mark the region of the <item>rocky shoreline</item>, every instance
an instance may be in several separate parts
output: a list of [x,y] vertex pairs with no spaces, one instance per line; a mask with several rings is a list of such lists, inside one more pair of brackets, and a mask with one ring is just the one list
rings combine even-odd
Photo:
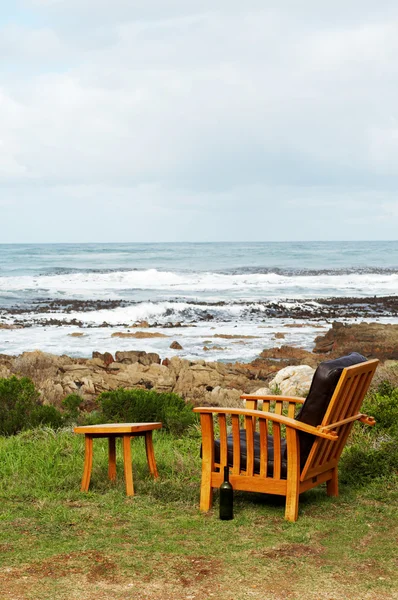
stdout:
[[[277,301],[257,301],[251,302],[246,315],[248,320],[264,320],[268,318],[285,319],[309,319],[314,321],[321,320],[331,321],[335,319],[372,319],[380,317],[394,318],[398,317],[398,296],[373,297],[338,297],[307,299],[289,299]],[[92,300],[58,299],[41,298],[33,301],[29,304],[0,308],[0,326],[28,327],[35,326],[77,326],[82,328],[103,327],[131,327],[132,323],[126,322],[114,323],[110,325],[106,320],[99,325],[85,322],[85,314],[103,310],[112,310],[136,305],[136,302],[123,300]],[[185,321],[148,322],[148,327],[172,327],[193,326],[198,322],[217,320],[217,313],[214,309],[227,306],[227,302],[202,302],[186,300],[186,304],[195,308],[195,319],[190,314]],[[247,302],[235,301],[234,306],[247,305]],[[44,318],[48,314],[56,314],[60,317]],[[72,313],[82,315],[78,317],[68,318]],[[171,304],[177,304],[181,300],[170,300]]]
[[[301,387],[310,381],[308,368],[313,369],[322,361],[356,351],[368,357],[380,358],[381,362],[398,360],[398,324],[363,323],[347,325],[335,322],[327,333],[316,337],[313,352],[290,346],[285,346],[264,350],[257,359],[249,363],[228,363],[184,360],[176,356],[162,358],[155,352],[119,351],[114,354],[94,352],[91,358],[72,358],[65,355],[59,356],[39,351],[27,352],[17,356],[0,355],[0,377],[8,377],[14,374],[31,378],[41,393],[43,402],[58,405],[68,393],[78,393],[83,399],[85,409],[90,410],[95,407],[95,400],[99,393],[121,387],[137,387],[181,394],[183,398],[196,404],[215,405],[238,405],[241,393],[254,393],[270,384],[278,371],[286,367],[307,367],[292,372],[303,374],[305,383],[298,376],[296,393],[304,393]],[[289,388],[289,394],[296,391]]]

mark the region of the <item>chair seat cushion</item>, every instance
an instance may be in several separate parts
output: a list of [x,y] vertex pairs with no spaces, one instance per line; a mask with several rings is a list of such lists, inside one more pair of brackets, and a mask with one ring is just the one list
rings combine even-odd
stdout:
[[[240,470],[246,470],[247,453],[246,434],[246,429],[240,429]],[[271,477],[273,476],[274,454],[274,437],[268,434],[268,453],[267,476]],[[254,434],[254,472],[259,475],[260,472],[260,434],[256,431]],[[286,455],[286,440],[281,437],[281,478],[286,479],[287,468]],[[227,454],[228,466],[233,467],[233,436],[229,435],[227,438]],[[215,462],[220,463],[220,440],[215,440]]]

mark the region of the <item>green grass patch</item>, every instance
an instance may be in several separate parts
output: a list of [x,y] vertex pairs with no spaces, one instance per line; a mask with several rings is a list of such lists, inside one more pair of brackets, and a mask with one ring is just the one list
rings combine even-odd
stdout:
[[299,519],[295,524],[284,521],[284,502],[282,498],[241,492],[235,494],[235,519],[229,522],[220,521],[217,514],[218,502],[217,493],[213,510],[203,515],[198,509],[200,482],[200,430],[192,425],[184,436],[178,437],[162,431],[154,431],[154,444],[160,480],[150,478],[142,437],[132,441],[133,471],[136,496],[128,498],[125,494],[121,446],[117,445],[117,482],[111,483],[107,477],[107,440],[94,440],[93,474],[89,493],[79,492],[84,456],[84,439],[69,429],[54,431],[47,428],[26,431],[12,437],[0,437],[0,598],[65,599],[90,600],[95,598],[165,600],[173,598],[242,600],[247,598],[262,599],[391,599],[397,596],[396,551],[398,485],[396,476],[374,478],[361,485],[342,485],[340,498],[328,498],[323,487],[316,488],[301,496]]

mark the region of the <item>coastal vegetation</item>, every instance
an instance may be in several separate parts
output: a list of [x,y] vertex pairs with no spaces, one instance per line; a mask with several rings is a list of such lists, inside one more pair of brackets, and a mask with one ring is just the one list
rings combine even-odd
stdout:
[[[0,558],[0,588],[5,598],[64,599],[127,599],[166,600],[173,598],[209,599],[278,599],[389,600],[396,597],[396,503],[398,499],[398,381],[381,379],[368,395],[362,409],[376,418],[377,424],[372,429],[357,423],[340,464],[340,498],[329,498],[321,487],[302,495],[299,520],[294,524],[283,521],[283,500],[256,494],[235,493],[235,520],[221,523],[217,516],[217,506],[206,515],[198,511],[200,476],[200,428],[193,420],[191,408],[175,394],[164,394],[149,390],[117,390],[100,395],[94,412],[83,411],[79,394],[69,394],[59,408],[42,406],[34,385],[27,377],[0,379],[0,409],[2,434],[0,438]],[[160,480],[153,481],[148,472],[143,439],[133,441],[133,468],[136,496],[125,497],[121,446],[117,448],[117,483],[107,479],[107,440],[96,440],[90,492],[79,492],[83,463],[83,439],[73,434],[72,423],[96,420],[162,420],[169,425],[153,435]],[[38,408],[53,408],[57,416],[52,423],[36,416]],[[174,428],[179,418],[185,427]]]

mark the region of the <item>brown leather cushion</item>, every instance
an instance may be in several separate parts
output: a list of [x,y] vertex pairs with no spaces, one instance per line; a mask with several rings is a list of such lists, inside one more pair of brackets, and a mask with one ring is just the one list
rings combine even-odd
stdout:
[[[254,434],[254,472],[259,475],[260,469],[260,434],[256,431]],[[246,470],[246,462],[247,458],[246,447],[246,430],[242,429],[240,431],[240,443],[241,447],[240,454],[240,467],[242,470]],[[274,441],[273,436],[268,435],[268,453],[267,476],[272,477],[273,475],[274,451]],[[286,461],[286,440],[282,438],[281,441],[281,478],[286,479],[287,466]],[[227,456],[228,464],[231,468],[233,465],[233,439],[231,434],[227,438]],[[215,440],[215,462],[219,464],[220,458],[220,440]]]
[[[322,362],[315,371],[308,395],[301,409],[295,420],[314,426],[320,425],[328,407],[342,372],[344,368],[364,362],[368,359],[356,352],[337,359]],[[301,467],[303,467],[313,444],[315,436],[303,432],[299,432],[300,446],[300,461]]]

